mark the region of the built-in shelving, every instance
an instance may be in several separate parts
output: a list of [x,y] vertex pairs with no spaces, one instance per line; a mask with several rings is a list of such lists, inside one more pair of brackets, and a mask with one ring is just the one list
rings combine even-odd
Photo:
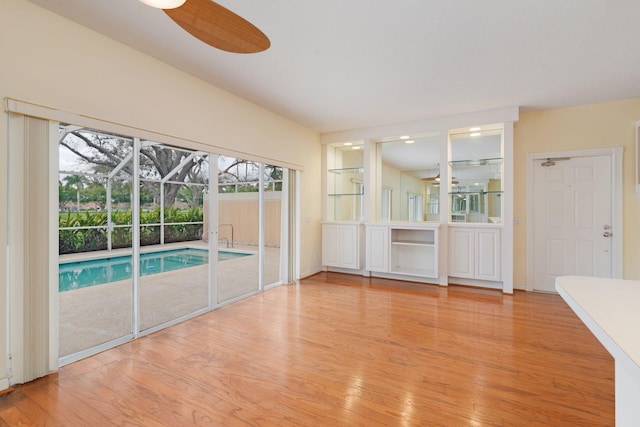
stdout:
[[449,161],[449,164],[453,167],[475,167],[495,165],[502,165],[503,161],[503,158],[488,158],[486,159],[476,159],[470,160],[472,159],[463,160]]
[[431,246],[435,245],[432,243],[426,243],[407,241],[393,241],[395,242],[391,242],[391,244],[395,245],[399,245],[418,246]]
[[460,194],[462,195],[475,194],[483,195],[486,194],[501,194],[504,192],[502,191],[452,191],[448,193],[451,195]]
[[433,278],[437,278],[437,228],[423,229],[415,227],[406,228],[394,227],[390,227],[390,273]]
[[422,245],[433,246],[435,242],[434,230],[423,230],[412,228],[413,229],[391,228],[391,243],[394,244]]
[[362,219],[362,202],[364,194],[364,169],[361,165],[356,167],[336,168],[328,169],[328,190],[327,195],[329,199],[329,205],[333,214],[332,220],[341,221],[352,221]]
[[358,193],[332,193],[328,194],[329,197],[333,197],[350,196],[361,196],[365,193],[364,192],[360,192]]
[[[499,288],[511,294],[513,286],[513,123],[497,121],[493,124],[459,128],[445,128],[405,137],[395,136],[396,129],[386,136],[340,141],[329,138],[323,152],[323,264],[337,271],[343,270],[370,276],[444,285],[450,283]],[[404,168],[407,160],[419,160],[421,167]],[[357,232],[349,224],[361,225]]]
[[472,159],[449,161],[451,169],[451,176],[456,178],[456,183],[450,187],[449,193],[451,214],[450,222],[494,223],[501,222],[502,210],[502,197],[503,193],[502,174],[503,158],[497,157]]
[[363,174],[364,172],[364,168],[362,167],[357,167],[353,168],[343,168],[331,169],[327,170],[331,173],[340,174],[352,173],[356,173]]
[[367,246],[366,269],[375,275],[379,275],[383,277],[402,278],[408,276],[413,276],[411,280],[423,281],[438,278],[438,233],[439,225],[431,224],[409,225],[399,224],[367,223]]
[[328,196],[336,197],[337,196],[362,196],[364,192],[363,180],[364,170],[361,166],[356,168],[351,168],[329,169],[329,173],[336,175],[333,182],[334,184],[332,191],[329,192]]

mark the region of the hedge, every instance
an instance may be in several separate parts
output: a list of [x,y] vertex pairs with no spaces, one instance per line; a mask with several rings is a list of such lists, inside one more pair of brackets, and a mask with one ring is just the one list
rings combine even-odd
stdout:
[[[64,254],[102,250],[106,250],[108,241],[107,230],[107,211],[93,211],[75,212],[69,211],[59,215],[59,228],[72,228],[59,230],[59,254]],[[202,238],[203,224],[187,224],[203,221],[202,209],[196,208],[182,210],[174,207],[164,209],[165,227],[165,243],[198,240]],[[132,216],[130,210],[113,210],[111,219],[113,224],[125,227],[114,227],[112,234],[112,248],[132,247]],[[146,225],[147,224],[158,224],[160,220],[160,208],[140,212],[140,246],[160,244],[160,225]],[[188,223],[182,224],[168,225],[168,223]],[[88,229],[82,227],[103,227]]]

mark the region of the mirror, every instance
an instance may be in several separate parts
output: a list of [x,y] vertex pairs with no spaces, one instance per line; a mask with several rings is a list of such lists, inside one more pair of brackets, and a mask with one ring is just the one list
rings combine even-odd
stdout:
[[378,213],[377,218],[382,221],[439,221],[440,204],[439,199],[439,185],[440,133],[431,133],[410,137],[382,139],[378,144],[378,155],[380,175]]
[[450,174],[452,178],[450,190],[450,196],[451,222],[496,223],[501,223],[502,209],[502,130],[489,127],[478,127],[471,131],[467,129],[450,132],[451,149]]

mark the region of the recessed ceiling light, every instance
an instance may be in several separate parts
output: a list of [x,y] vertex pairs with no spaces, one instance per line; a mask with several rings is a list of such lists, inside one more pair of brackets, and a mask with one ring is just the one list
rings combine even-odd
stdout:
[[479,127],[471,127],[473,128],[469,128],[470,133],[471,132],[479,131],[482,129]]
[[344,146],[351,146],[354,144],[350,142],[346,142],[345,141]]
[[405,140],[410,138],[410,136],[404,135],[405,136],[400,136],[400,139]]
[[408,144],[412,144],[416,142],[413,140],[406,140],[405,143]]
[[352,146],[353,151],[354,150],[358,150],[362,148],[361,146]]
[[475,132],[468,134],[472,137],[476,137],[481,135],[481,133],[479,132]]

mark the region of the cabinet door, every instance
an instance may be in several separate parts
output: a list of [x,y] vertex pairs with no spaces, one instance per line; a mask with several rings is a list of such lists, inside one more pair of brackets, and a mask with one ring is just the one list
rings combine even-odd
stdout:
[[340,253],[339,267],[345,268],[356,269],[360,269],[359,262],[359,225],[353,224],[346,225],[340,225],[340,242],[339,255]]
[[366,232],[366,270],[380,272],[388,272],[389,268],[389,231],[388,227],[367,227]]
[[326,266],[340,267],[340,225],[336,224],[322,224],[322,264]]
[[449,228],[449,276],[464,278],[475,278],[475,233],[473,229],[463,228]]
[[488,230],[478,229],[476,233],[476,278],[481,280],[500,281],[501,275],[501,259],[500,230]]

